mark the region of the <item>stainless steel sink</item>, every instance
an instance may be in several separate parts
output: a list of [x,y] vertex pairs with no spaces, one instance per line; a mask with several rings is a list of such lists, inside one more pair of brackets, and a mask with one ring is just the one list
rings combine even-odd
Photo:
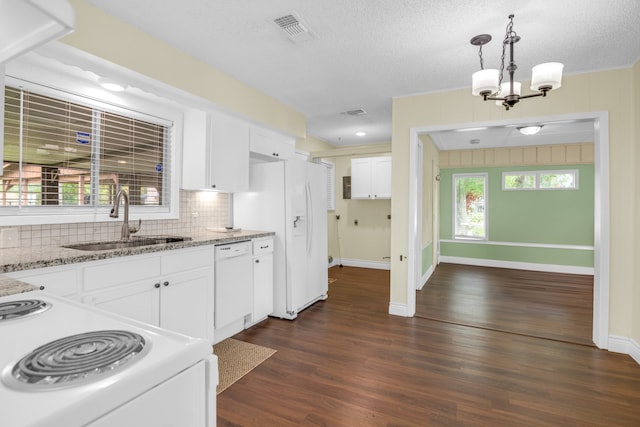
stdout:
[[121,249],[171,243],[187,241],[191,240],[191,237],[171,236],[139,236],[126,241],[116,241],[94,242],[82,243],[62,246],[65,248],[86,251],[95,251]]

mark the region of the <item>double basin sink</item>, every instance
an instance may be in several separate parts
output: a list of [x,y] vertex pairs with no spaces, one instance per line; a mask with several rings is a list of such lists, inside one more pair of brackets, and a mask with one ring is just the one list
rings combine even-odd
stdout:
[[139,237],[134,237],[129,240],[123,241],[124,240],[115,241],[91,242],[67,245],[63,246],[65,248],[86,251],[94,251],[119,249],[134,248],[162,244],[181,242],[192,240],[190,237],[172,236],[141,236]]

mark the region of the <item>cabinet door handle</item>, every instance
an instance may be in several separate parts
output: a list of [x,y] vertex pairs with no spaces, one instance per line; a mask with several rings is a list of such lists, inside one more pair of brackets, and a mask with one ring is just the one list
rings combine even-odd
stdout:
[[44,290],[45,288],[44,284],[43,286],[42,284],[39,288],[39,290]]
[[166,287],[167,285],[168,287],[170,283],[167,281],[166,281],[162,284]]
[[256,258],[255,263],[259,263],[260,261],[261,260],[257,259]]
[[156,288],[160,288],[160,283],[155,283],[154,286]]

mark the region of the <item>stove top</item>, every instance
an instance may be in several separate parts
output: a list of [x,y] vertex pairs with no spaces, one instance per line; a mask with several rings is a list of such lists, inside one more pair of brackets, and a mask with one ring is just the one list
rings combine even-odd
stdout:
[[[10,426],[69,426],[84,425],[143,394],[211,355],[211,345],[205,340],[194,339],[70,300],[49,294],[45,291],[34,291],[29,293],[0,297],[0,303],[11,320],[0,321],[0,404],[2,408],[0,424]],[[12,311],[18,306],[26,305],[25,300],[43,301],[47,310],[16,318]],[[54,373],[50,365],[60,365],[62,373]],[[51,347],[62,347],[55,352]]]
[[0,322],[37,314],[48,310],[52,305],[40,299],[27,299],[25,300],[19,300],[0,303]]
[[100,380],[130,366],[146,354],[149,350],[150,346],[142,335],[133,332],[121,330],[102,330],[78,334],[65,337],[47,343],[35,349],[17,362],[11,370],[6,370],[1,378],[5,385],[20,390],[37,391],[52,390]]

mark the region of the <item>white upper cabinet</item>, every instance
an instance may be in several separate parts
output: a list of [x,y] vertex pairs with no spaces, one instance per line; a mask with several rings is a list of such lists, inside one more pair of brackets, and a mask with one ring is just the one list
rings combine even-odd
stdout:
[[356,158],[351,160],[351,199],[391,199],[391,156],[384,156],[382,157]]
[[240,192],[249,190],[249,154],[250,128],[246,123],[219,115],[211,114],[210,129],[210,149],[209,188],[229,192]]
[[0,63],[6,62],[43,44],[61,37],[73,31],[75,26],[75,12],[66,0],[0,0],[0,53]]
[[181,188],[191,190],[211,189],[228,192],[236,192],[249,191],[249,152],[250,128],[248,124],[236,119],[215,113],[209,113],[197,110],[189,110],[184,113],[183,138],[183,155],[182,184]]
[[295,140],[290,138],[260,129],[253,128],[251,129],[250,152],[256,154],[266,156],[275,160],[285,160],[293,158],[295,153]]

